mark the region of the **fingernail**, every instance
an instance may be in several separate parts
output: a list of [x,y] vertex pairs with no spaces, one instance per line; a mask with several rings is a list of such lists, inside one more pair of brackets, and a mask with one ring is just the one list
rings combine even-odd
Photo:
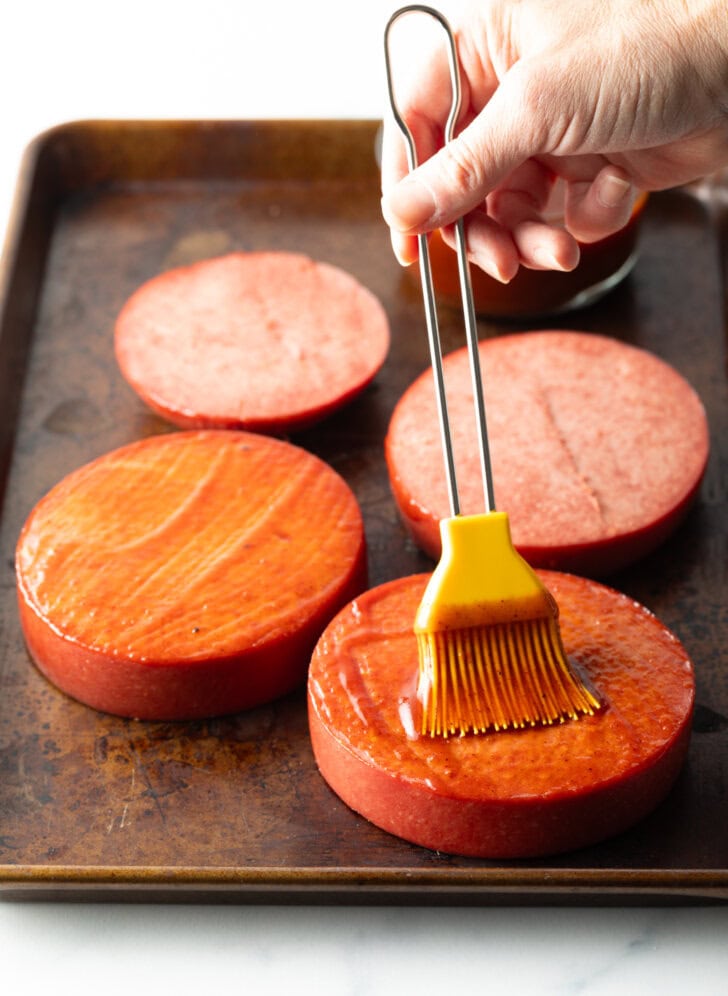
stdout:
[[412,231],[426,223],[434,213],[436,206],[434,197],[429,188],[418,179],[413,177],[405,177],[389,193],[382,201],[382,210],[384,217],[388,224],[402,232]]
[[490,276],[502,284],[506,285],[509,284],[515,275],[517,268],[512,271],[510,270],[506,271],[498,264],[493,260],[489,260],[487,265],[483,266],[483,267]]
[[393,244],[393,250],[395,258],[399,265],[406,268],[412,265],[414,260],[399,247]]
[[596,193],[597,199],[602,206],[609,208],[616,208],[622,205],[632,192],[633,188],[630,182],[620,177],[613,174],[609,174],[599,179]]
[[396,231],[390,231],[390,239],[395,258],[400,265],[404,267],[409,267],[418,258],[417,245],[416,240],[412,237],[406,237]]
[[558,270],[563,270],[562,266],[551,251],[547,248],[543,246],[533,248],[532,255],[535,261],[538,265],[547,269]]

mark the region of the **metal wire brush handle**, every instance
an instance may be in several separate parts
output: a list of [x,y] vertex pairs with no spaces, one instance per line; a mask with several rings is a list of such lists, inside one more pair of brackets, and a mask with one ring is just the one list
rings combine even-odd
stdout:
[[[479,438],[480,460],[486,512],[494,511],[495,506],[478,344],[478,338],[469,267],[466,252],[464,223],[462,218],[455,223],[456,250],[465,329]],[[419,263],[431,360],[434,375],[440,430],[451,511],[452,516],[461,514],[442,362],[442,354],[427,235],[421,234],[418,238]],[[394,118],[405,140],[409,170],[414,170],[418,164],[414,138],[398,107],[394,91],[389,42],[392,26],[402,16],[409,13],[422,13],[434,18],[442,27],[446,35],[452,97],[451,107],[446,123],[444,137],[446,143],[452,140],[460,108],[461,94],[459,65],[454,37],[448,22],[441,13],[425,5],[413,4],[401,8],[393,13],[386,26],[384,40],[386,69],[389,98]]]

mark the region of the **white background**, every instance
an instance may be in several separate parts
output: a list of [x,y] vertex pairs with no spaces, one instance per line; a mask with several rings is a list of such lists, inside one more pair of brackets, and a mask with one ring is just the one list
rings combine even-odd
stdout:
[[[446,909],[72,905],[0,902],[0,992],[15,996],[156,993],[250,992],[262,996],[292,992],[355,996],[460,991],[553,994],[680,994],[693,989],[709,995],[728,993],[728,908],[656,909]],[[385,105],[382,47],[382,28],[396,4],[379,0],[286,2],[242,0],[88,2],[84,0],[5,0],[0,17],[0,233],[5,229],[22,152],[34,135],[55,124],[81,118],[380,118]]]

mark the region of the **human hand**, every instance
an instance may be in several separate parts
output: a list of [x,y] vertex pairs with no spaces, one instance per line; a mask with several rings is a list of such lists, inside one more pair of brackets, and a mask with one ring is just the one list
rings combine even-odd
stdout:
[[[483,0],[460,7],[457,19],[451,18],[461,67],[462,105],[458,136],[443,149],[442,132],[452,100],[443,38],[434,53],[408,52],[410,76],[396,100],[414,136],[420,166],[409,177],[401,135],[393,121],[385,121],[382,157],[382,213],[390,226],[395,255],[405,265],[417,258],[417,234],[441,228],[444,240],[454,245],[452,223],[464,216],[469,259],[492,276],[507,283],[522,265],[535,269],[571,270],[579,262],[578,242],[593,242],[621,228],[628,221],[637,190],[656,190],[684,183],[728,164],[728,24],[722,0],[548,0]],[[556,179],[565,183],[563,214],[556,222],[546,213]]]

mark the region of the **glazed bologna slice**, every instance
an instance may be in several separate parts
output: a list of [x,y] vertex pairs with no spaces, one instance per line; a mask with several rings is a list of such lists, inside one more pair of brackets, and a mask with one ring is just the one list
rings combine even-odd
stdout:
[[[708,428],[703,405],[690,385],[672,367],[648,352],[600,335],[563,331],[511,334],[482,342],[480,347],[497,508],[508,512],[515,546],[532,565],[596,577],[621,568],[656,548],[677,527],[697,493],[708,458]],[[391,486],[402,517],[416,542],[436,560],[440,554],[439,520],[449,514],[432,378],[428,370],[406,391],[393,413],[385,446]],[[460,492],[465,514],[484,510],[467,353],[461,349],[444,360]]]
[[444,852],[484,858],[521,858],[545,856],[596,843],[633,825],[651,811],[670,790],[687,752],[694,697],[693,669],[681,644],[653,615],[632,600],[594,581],[543,570],[540,575],[559,603],[565,648],[572,662],[597,691],[604,705],[596,715],[554,726],[443,739],[417,735],[417,704],[413,696],[419,657],[411,623],[428,579],[423,574],[396,580],[364,594],[339,613],[320,638],[309,670],[309,718],[313,749],[322,776],[347,805],[379,827],[412,843]]
[[390,339],[388,319],[378,299],[348,272],[300,254],[283,252],[232,253],[162,273],[145,283],[132,295],[118,316],[115,332],[116,357],[123,376],[148,405],[168,420],[184,428],[237,428],[280,434],[309,426],[352,399],[370,383],[386,358]]
[[304,681],[311,650],[330,617],[366,585],[366,562],[362,520],[355,498],[343,480],[321,460],[285,442],[254,434],[213,430],[160,435],[115,450],[69,475],[36,504],[19,538],[16,563],[20,616],[29,651],[41,671],[64,692],[99,710],[142,719],[182,719],[234,712],[280,696]]

